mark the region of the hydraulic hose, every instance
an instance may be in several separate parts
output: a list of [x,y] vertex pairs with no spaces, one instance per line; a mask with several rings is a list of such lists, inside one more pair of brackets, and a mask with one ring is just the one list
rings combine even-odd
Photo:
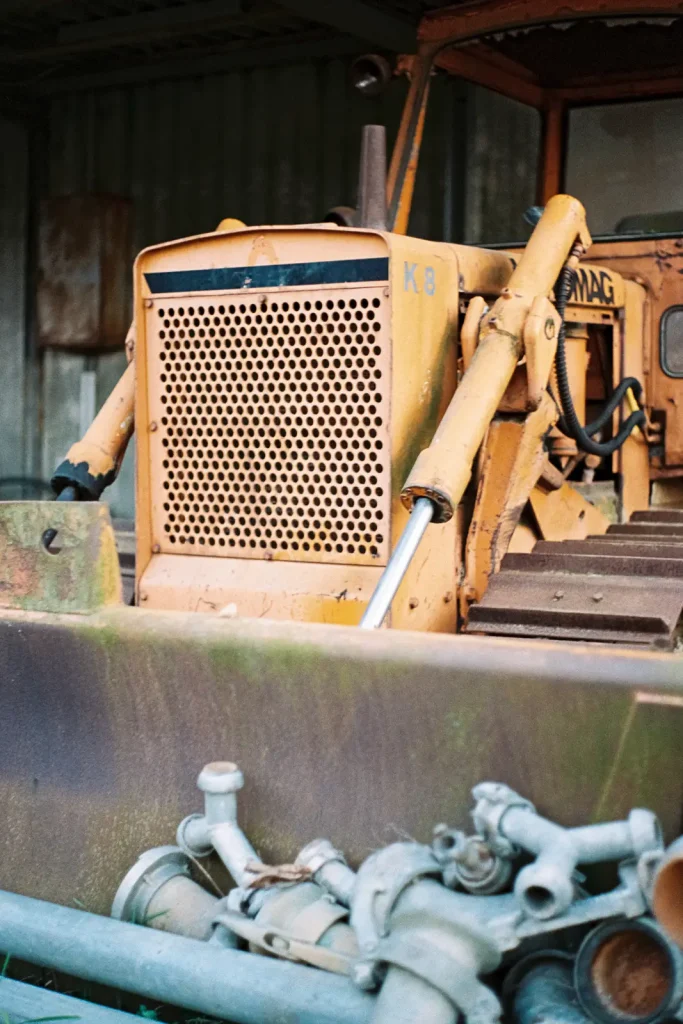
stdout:
[[574,271],[568,262],[561,271],[556,291],[556,307],[561,319],[555,363],[559,396],[563,414],[558,421],[559,428],[565,435],[574,439],[583,451],[602,457],[610,455],[624,443],[635,427],[639,426],[645,422],[645,413],[641,410],[632,412],[624,422],[618,433],[607,442],[596,442],[592,436],[600,430],[609,420],[630,388],[637,400],[642,392],[642,386],[636,378],[629,377],[622,380],[608,400],[597,418],[585,427],[580,422],[573,404],[566,361],[565,338],[565,312]]

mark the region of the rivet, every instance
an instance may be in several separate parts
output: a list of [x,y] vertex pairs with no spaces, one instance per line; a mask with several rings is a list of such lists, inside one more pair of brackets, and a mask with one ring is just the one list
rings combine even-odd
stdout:
[[143,304],[144,308],[149,309],[153,307],[153,301],[151,298],[148,298],[144,299]]
[[603,594],[601,593],[597,593],[593,595],[592,596],[592,600],[597,603],[601,602],[603,599]]
[[418,607],[419,603],[419,599],[414,597],[409,599],[409,607],[412,611],[413,610]]
[[148,599],[148,594],[143,592],[141,592],[139,596],[140,603],[141,602],[146,602]]
[[149,428],[150,432],[154,432],[158,430],[158,425],[156,421],[152,421],[149,426]]
[[161,549],[160,544],[156,543],[152,545],[152,553],[156,554],[160,553]]
[[383,290],[383,294],[385,298],[388,298],[390,294],[390,291],[388,287],[385,287]]
[[453,600],[454,596],[453,592],[449,591],[444,595],[443,600],[445,604],[449,603]]
[[560,590],[557,590],[554,595],[554,599],[559,600],[563,598],[564,596],[564,591]]

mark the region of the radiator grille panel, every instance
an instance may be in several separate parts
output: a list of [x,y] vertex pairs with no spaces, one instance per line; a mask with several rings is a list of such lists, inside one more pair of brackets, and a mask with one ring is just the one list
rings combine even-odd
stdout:
[[382,287],[364,287],[275,293],[250,302],[243,293],[156,300],[147,316],[147,341],[150,371],[150,417],[159,427],[151,436],[152,479],[162,481],[163,494],[153,507],[154,540],[164,552],[238,557],[377,564],[387,560],[390,497],[388,301]]

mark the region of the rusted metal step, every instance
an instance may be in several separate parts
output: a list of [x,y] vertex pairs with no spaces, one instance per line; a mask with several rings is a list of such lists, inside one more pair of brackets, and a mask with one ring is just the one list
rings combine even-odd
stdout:
[[624,524],[612,524],[607,531],[608,535],[630,535],[639,536],[643,535],[656,536],[666,536],[677,537],[683,540],[683,525],[675,523],[654,521],[649,521],[645,522],[631,522]]
[[683,512],[666,510],[680,515],[680,523],[673,515],[666,523],[641,513],[637,521],[584,540],[539,541],[530,554],[507,554],[498,573],[492,578],[481,602],[471,607],[466,632],[508,636],[533,637],[671,648],[683,609]]
[[[611,577],[576,578],[560,573],[501,571],[492,582],[481,603],[471,606],[467,631],[499,635],[651,645],[668,648],[683,606],[682,587],[660,579]],[[657,600],[652,600],[653,588],[657,589]]]
[[639,576],[654,577],[674,577],[683,578],[683,559],[673,559],[641,555],[637,556],[628,556],[617,547],[614,552],[602,554],[597,551],[588,554],[535,552],[528,554],[507,554],[503,560],[501,570],[537,572],[557,572],[587,575]]
[[640,538],[608,537],[600,536],[583,540],[551,541],[540,541],[535,544],[534,553],[554,554],[597,555],[612,555],[616,553],[627,557],[638,558],[659,558],[683,561],[683,540],[677,542],[668,538],[653,538],[644,540]]
[[630,522],[635,523],[645,522],[652,523],[670,523],[679,524],[683,529],[683,509],[672,509],[655,507],[647,510],[634,512],[631,517]]

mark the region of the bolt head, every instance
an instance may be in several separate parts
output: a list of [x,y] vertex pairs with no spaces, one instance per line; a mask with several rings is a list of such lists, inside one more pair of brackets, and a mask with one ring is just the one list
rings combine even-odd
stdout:
[[198,778],[197,784],[199,789],[207,793],[222,795],[237,792],[243,788],[244,782],[243,774],[236,764],[232,762],[212,762],[204,767]]

